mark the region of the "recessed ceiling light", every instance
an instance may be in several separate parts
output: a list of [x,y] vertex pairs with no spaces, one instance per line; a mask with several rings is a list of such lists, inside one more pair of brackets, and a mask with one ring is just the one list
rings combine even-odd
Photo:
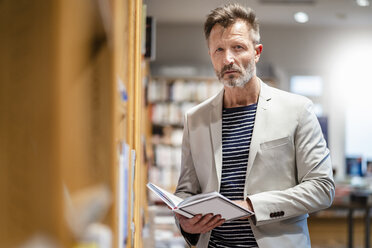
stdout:
[[364,7],[369,6],[370,5],[369,0],[356,0],[356,2],[359,6]]
[[304,23],[308,22],[309,18],[308,14],[304,12],[298,12],[294,14],[294,18],[296,22],[300,23]]

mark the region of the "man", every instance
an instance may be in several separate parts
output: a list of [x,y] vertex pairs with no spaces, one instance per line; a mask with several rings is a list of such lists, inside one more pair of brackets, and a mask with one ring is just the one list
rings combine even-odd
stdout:
[[225,87],[220,93],[188,111],[185,117],[182,151],[182,160],[181,173],[175,194],[183,198],[196,194],[213,191],[217,191],[255,213],[252,218],[225,223],[219,215],[196,216],[190,219],[177,214],[177,222],[183,235],[189,243],[198,247],[302,247],[311,247],[307,224],[308,213],[329,207],[334,197],[334,186],[330,156],[317,119],[312,110],[312,102],[306,98],[272,88],[263,83],[256,75],[256,64],[259,60],[263,47],[260,43],[259,27],[254,12],[235,4],[229,4],[211,11],[205,23],[205,34],[212,63],[218,77]]

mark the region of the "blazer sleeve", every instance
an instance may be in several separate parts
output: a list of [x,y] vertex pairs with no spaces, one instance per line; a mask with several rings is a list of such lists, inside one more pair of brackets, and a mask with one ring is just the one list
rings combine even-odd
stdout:
[[[183,136],[182,147],[182,155],[181,170],[177,187],[175,193],[175,195],[184,199],[190,196],[201,193],[200,185],[196,174],[192,157],[190,145],[189,140],[189,134],[188,130],[189,128],[187,114],[185,115],[184,124]],[[191,234],[184,232],[178,222],[177,218],[175,218],[177,226],[188,244],[194,246],[198,242],[200,234]]]
[[333,200],[335,189],[332,172],[332,168],[329,150],[328,150],[318,121],[312,109],[312,102],[308,99],[303,106],[298,119],[298,125],[294,134],[295,158],[295,163],[297,174],[298,184],[293,187],[283,190],[268,191],[247,196],[253,207],[255,214],[254,222],[256,226],[296,217],[320,210],[329,207]]

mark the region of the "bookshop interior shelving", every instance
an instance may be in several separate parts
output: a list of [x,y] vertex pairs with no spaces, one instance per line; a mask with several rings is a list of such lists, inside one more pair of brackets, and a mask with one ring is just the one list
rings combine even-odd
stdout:
[[[180,172],[181,162],[181,147],[183,131],[183,122],[185,112],[197,104],[215,94],[222,88],[221,84],[213,77],[169,76],[161,75],[163,76],[151,76],[147,88],[148,118],[151,124],[150,126],[151,140],[147,143],[151,144],[148,155],[149,163],[148,180],[165,189],[170,192],[174,192]],[[185,247],[187,246],[174,223],[174,217],[164,204],[157,198],[155,194],[150,193],[148,198],[149,208],[148,212],[149,216],[149,225],[152,247]]]
[[153,76],[148,86],[147,97],[149,105],[149,116],[152,126],[152,132],[151,139],[153,151],[152,161],[149,173],[149,181],[158,182],[160,186],[169,191],[174,192],[180,171],[181,161],[181,148],[183,129],[183,121],[185,112],[202,101],[217,93],[222,87],[214,77],[180,77]]

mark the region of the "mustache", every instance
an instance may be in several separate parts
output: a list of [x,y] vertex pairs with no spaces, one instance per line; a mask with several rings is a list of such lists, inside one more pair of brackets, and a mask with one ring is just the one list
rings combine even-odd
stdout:
[[226,72],[227,71],[233,70],[238,72],[241,73],[241,71],[239,67],[235,66],[235,64],[228,64],[230,65],[225,65],[220,72],[220,76],[222,77]]

